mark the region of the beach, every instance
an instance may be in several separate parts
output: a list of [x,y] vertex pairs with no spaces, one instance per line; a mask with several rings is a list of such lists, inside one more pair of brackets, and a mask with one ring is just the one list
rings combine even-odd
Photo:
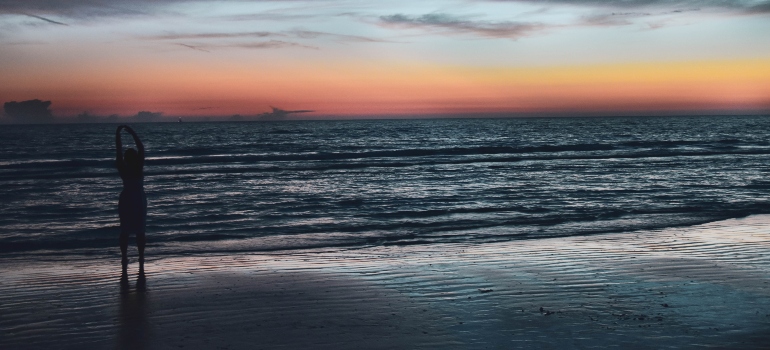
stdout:
[[758,215],[688,227],[647,231],[476,244],[458,243],[250,253],[156,256],[148,246],[144,280],[139,279],[135,254],[122,287],[118,259],[34,257],[5,258],[0,268],[0,347],[7,349],[65,348],[198,349],[290,349],[311,348],[344,349],[367,348],[377,349],[594,348],[703,348],[762,349],[770,345],[770,215]]
[[0,349],[286,349],[770,349],[770,34],[770,0],[676,1],[463,0],[407,1],[79,0],[0,1]]

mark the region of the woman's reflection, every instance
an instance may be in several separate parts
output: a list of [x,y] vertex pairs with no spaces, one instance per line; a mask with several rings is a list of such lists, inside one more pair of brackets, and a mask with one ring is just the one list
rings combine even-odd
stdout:
[[123,269],[120,280],[120,306],[118,324],[119,329],[118,342],[118,349],[146,349],[150,331],[150,325],[147,320],[146,291],[146,278],[143,266],[141,266],[136,281],[135,288],[132,290],[130,286],[127,272],[125,268]]

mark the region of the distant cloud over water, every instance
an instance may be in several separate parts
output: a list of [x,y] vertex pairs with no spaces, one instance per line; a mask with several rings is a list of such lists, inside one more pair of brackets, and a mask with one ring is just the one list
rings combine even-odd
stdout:
[[133,121],[138,122],[153,122],[160,121],[161,119],[162,114],[163,113],[159,112],[139,111],[136,116],[132,117]]
[[16,101],[4,102],[4,112],[13,122],[30,123],[41,123],[53,121],[53,116],[51,111],[49,108],[53,102],[49,101],[42,101],[38,99],[19,102]]

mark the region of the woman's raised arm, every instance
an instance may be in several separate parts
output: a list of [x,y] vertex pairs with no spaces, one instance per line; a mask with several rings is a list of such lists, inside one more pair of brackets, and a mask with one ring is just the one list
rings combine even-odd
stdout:
[[116,161],[120,163],[123,159],[122,149],[121,134],[120,134],[122,129],[126,127],[125,125],[119,125],[116,131]]
[[145,156],[144,152],[144,148],[143,144],[134,130],[130,127],[126,125],[124,127],[132,136],[137,147],[139,158],[143,165]]

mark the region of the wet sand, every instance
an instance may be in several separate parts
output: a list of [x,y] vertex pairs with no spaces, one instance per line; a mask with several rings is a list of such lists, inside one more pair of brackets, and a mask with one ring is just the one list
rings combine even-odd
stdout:
[[379,246],[353,250],[297,251],[287,253],[154,257],[150,246],[143,280],[137,273],[138,265],[132,262],[123,288],[120,281],[119,258],[109,261],[99,258],[41,261],[34,257],[0,259],[0,348],[239,349],[356,349],[360,348],[383,349],[427,348],[450,349],[521,348],[527,349],[600,348],[710,348],[761,349],[770,347],[770,216],[756,216],[681,229],[563,238],[524,240],[484,244],[446,244],[426,246]]

